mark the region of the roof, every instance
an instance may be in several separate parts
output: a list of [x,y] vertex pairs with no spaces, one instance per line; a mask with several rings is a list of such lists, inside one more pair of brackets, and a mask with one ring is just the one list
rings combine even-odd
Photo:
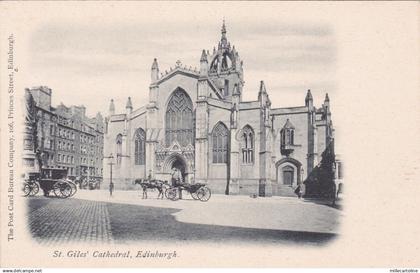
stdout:
[[289,119],[287,119],[285,125],[282,127],[285,129],[295,129],[294,125],[291,123]]

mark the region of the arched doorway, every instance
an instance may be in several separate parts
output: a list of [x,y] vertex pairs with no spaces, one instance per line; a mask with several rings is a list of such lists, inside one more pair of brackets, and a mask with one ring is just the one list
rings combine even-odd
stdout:
[[174,168],[180,169],[183,179],[184,182],[188,182],[188,175],[189,175],[191,171],[189,166],[184,156],[176,152],[166,157],[163,167],[163,171],[165,175],[168,179],[168,181],[170,181],[173,167]]
[[172,165],[171,169],[175,168],[180,170],[183,178],[183,181],[186,182],[186,174],[187,176],[186,170],[186,166],[184,161],[178,157],[177,156],[175,160],[172,164]]
[[282,171],[283,181],[283,185],[289,185],[289,186],[293,185],[294,180],[295,172],[294,168],[290,166],[284,166],[281,171]]
[[302,179],[301,175],[302,165],[298,160],[291,158],[283,158],[276,163],[277,181],[278,185],[281,186],[286,186],[295,187],[299,184],[300,184]]

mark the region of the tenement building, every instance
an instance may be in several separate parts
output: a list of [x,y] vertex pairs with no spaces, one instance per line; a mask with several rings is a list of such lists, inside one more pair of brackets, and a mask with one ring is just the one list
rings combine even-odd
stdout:
[[243,64],[238,51],[227,39],[224,23],[221,32],[221,38],[217,45],[211,52],[203,50],[199,59],[199,69],[193,69],[184,65],[177,61],[175,67],[160,74],[157,58],[153,62],[151,68],[151,82],[149,88],[149,102],[145,106],[135,109],[129,97],[123,113],[116,113],[113,99],[110,104],[109,113],[105,121],[105,156],[111,158],[104,161],[104,178],[109,180],[111,165],[113,178],[116,189],[131,188],[133,179],[151,176],[158,179],[171,180],[171,169],[176,168],[181,170],[186,183],[206,182],[214,193],[239,194],[257,194],[261,196],[282,195],[291,195],[293,191],[319,163],[322,153],[333,139],[333,130],[330,108],[330,101],[327,94],[321,107],[315,107],[310,89],[302,99],[302,106],[279,108],[273,106],[264,82],[260,82],[259,90],[246,92],[254,92],[257,99],[253,101],[242,100],[244,89]]
[[[34,103],[35,113],[33,118],[36,122],[35,131],[36,138],[32,137],[32,139],[36,139],[38,143],[35,147],[41,159],[41,164],[43,168],[59,168],[68,170],[68,176],[82,176],[101,179],[103,171],[103,155],[104,135],[103,137],[104,123],[103,118],[99,112],[93,119],[86,116],[86,108],[83,106],[73,106],[67,107],[62,103],[56,107],[51,107],[51,99],[52,93],[51,89],[45,86],[26,89],[27,97],[31,96]],[[34,160],[34,170],[39,171],[37,160]]]

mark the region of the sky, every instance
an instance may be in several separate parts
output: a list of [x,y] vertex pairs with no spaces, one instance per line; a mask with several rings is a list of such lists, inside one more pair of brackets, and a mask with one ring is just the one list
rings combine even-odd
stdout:
[[273,108],[303,105],[307,89],[312,89],[315,106],[320,106],[327,91],[333,100],[335,89],[336,51],[335,34],[331,25],[325,22],[321,18],[309,20],[295,12],[292,18],[287,11],[279,9],[276,13],[268,5],[259,5],[257,9],[244,3],[240,7],[230,1],[216,4],[207,4],[205,14],[197,14],[203,7],[192,3],[181,9],[169,5],[157,8],[154,4],[122,10],[117,9],[106,18],[98,16],[99,12],[84,13],[83,20],[71,20],[67,18],[53,18],[40,22],[34,29],[29,40],[28,47],[30,54],[27,70],[31,72],[25,80],[27,87],[45,85],[53,89],[52,106],[62,102],[67,105],[86,105],[88,115],[94,115],[97,111],[107,114],[110,98],[115,99],[116,113],[124,111],[126,101],[128,96],[132,98],[134,109],[141,107],[147,103],[150,80],[150,69],[154,58],[158,59],[160,71],[169,70],[179,60],[186,65],[198,68],[202,49],[211,50],[218,44],[223,18],[226,23],[228,41],[235,47],[244,63],[244,81],[243,100],[256,100],[260,81],[264,80]]

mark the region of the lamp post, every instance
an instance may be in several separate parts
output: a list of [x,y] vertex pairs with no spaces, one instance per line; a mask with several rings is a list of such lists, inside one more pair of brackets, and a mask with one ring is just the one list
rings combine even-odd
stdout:
[[[112,197],[112,192],[114,188],[114,183],[112,181],[112,166],[116,164],[113,162],[113,158],[114,158],[113,154],[111,152],[110,156],[103,158],[109,158],[110,160],[111,161],[107,164],[110,165],[110,185],[109,183],[110,194]],[[117,153],[116,157],[117,159],[117,163],[119,158],[125,157],[129,158],[131,156],[125,155],[124,155]]]
[[303,184],[304,176],[304,170],[301,166],[301,184]]
[[113,158],[114,158],[113,154],[111,152],[110,156],[106,157],[103,158],[107,158],[111,160],[109,161],[108,165],[110,166],[110,182],[109,186],[110,196],[112,196],[113,188],[114,190],[114,185],[112,181],[112,166],[116,164],[113,162]]

